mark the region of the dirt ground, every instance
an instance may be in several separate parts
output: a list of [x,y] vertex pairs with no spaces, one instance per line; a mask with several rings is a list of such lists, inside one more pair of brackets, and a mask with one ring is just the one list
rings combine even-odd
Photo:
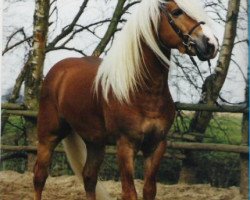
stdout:
[[[169,185],[157,184],[158,191],[156,200],[241,200],[239,193],[239,188],[235,187],[227,188],[229,189],[214,188],[207,185]],[[33,200],[32,173],[19,174],[19,173],[11,171],[0,172],[0,200]],[[80,183],[76,177],[72,176],[62,176],[58,177],[49,177],[47,181],[43,195],[43,200],[85,200],[85,196]],[[117,200],[121,200],[120,195],[121,187],[120,182],[108,181],[104,181],[103,184],[112,197]],[[136,180],[136,186],[139,197],[139,199],[142,199],[142,188],[143,182],[140,180]]]

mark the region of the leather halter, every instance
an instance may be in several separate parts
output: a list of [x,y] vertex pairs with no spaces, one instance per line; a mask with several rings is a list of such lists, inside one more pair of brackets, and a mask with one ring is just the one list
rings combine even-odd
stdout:
[[180,28],[176,25],[173,18],[171,14],[164,9],[164,5],[163,3],[160,7],[160,8],[162,12],[167,18],[169,23],[175,32],[180,38],[187,51],[190,51],[191,46],[195,44],[191,35],[195,30],[197,28],[201,25],[203,24],[204,26],[205,22],[201,21],[196,24],[187,34],[184,34]]
[[[160,9],[165,16],[167,17],[168,21],[172,28],[175,32],[180,38],[181,39],[184,46],[186,50],[186,52],[190,52],[192,45],[195,45],[194,40],[193,42],[192,34],[195,30],[197,28],[201,25],[203,25],[206,23],[203,21],[201,21],[196,24],[187,34],[184,34],[180,28],[176,25],[172,16],[169,12],[166,11],[164,7],[165,3],[163,3],[160,5]],[[202,78],[203,79],[202,75],[196,62],[192,56],[189,56],[192,62],[196,67],[197,68],[199,73]],[[210,60],[209,59],[208,61],[209,69],[211,66]],[[165,46],[161,44],[163,43],[161,41],[160,43],[163,48],[165,48]],[[165,0],[167,1],[169,0]]]

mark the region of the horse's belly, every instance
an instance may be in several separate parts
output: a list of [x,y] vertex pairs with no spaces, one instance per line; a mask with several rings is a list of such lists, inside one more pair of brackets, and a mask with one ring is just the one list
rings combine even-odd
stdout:
[[76,103],[69,102],[65,101],[65,104],[61,104],[61,112],[60,112],[62,116],[70,125],[74,131],[81,135],[84,140],[91,142],[98,141],[104,139],[106,136],[105,125],[103,117],[100,111],[100,108],[98,108],[92,105],[91,104],[86,98],[88,98],[87,96],[85,99],[81,98],[76,101],[74,102]]

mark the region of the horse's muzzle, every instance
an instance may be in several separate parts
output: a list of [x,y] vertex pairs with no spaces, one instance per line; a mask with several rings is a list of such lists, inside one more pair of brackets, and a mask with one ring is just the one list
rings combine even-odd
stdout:
[[196,53],[197,57],[202,61],[205,61],[214,58],[217,54],[218,50],[215,44],[210,43],[209,38],[205,37],[207,36],[203,36],[200,38],[195,40],[194,43],[195,44],[194,46]]

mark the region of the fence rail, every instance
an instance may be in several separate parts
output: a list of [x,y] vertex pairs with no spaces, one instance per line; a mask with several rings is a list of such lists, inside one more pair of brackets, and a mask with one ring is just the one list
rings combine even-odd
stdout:
[[[177,111],[178,110],[198,111],[223,112],[238,113],[248,113],[249,109],[248,109],[247,105],[243,104],[243,105],[217,105],[197,104],[193,104],[181,103],[177,102],[175,103]],[[3,103],[1,104],[2,112],[5,114],[17,115],[27,117],[36,117],[38,113],[37,111],[27,110],[24,105],[20,104],[8,103]]]
[[247,105],[246,104],[236,105],[216,105],[200,104],[195,104],[181,103],[177,102],[175,103],[177,111],[178,110],[196,111],[205,111],[218,112],[222,112],[239,113],[247,113],[249,110]]
[[[172,149],[192,150],[209,151],[217,151],[226,152],[239,153],[248,154],[249,152],[248,146],[236,145],[221,144],[207,143],[201,143],[187,142],[167,142],[167,148]],[[10,151],[23,151],[32,152],[32,153],[36,152],[37,147],[33,146],[17,146],[1,145],[0,148],[1,150]],[[109,149],[108,149],[107,153],[110,154],[115,154],[116,152],[115,150]],[[65,151],[61,148],[56,148],[55,152],[63,152]]]
[[[15,152],[19,152],[36,153],[37,151],[37,147],[33,146],[17,146],[5,145],[1,145],[0,148],[2,151]],[[164,155],[164,158],[169,158],[184,159],[185,157],[186,156],[180,153],[170,153],[166,152]],[[112,146],[108,146],[106,149],[106,154],[112,155],[116,155],[116,149]],[[65,153],[65,150],[62,148],[56,148],[55,151],[57,153]],[[142,156],[142,153],[140,152],[139,151],[138,156]]]

